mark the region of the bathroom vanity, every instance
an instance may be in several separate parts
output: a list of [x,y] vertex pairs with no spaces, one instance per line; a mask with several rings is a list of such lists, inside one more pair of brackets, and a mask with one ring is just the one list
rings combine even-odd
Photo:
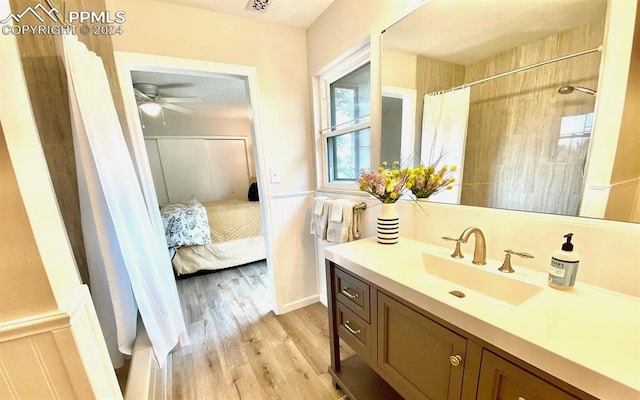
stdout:
[[[489,260],[485,266],[472,265],[470,257],[460,260],[448,258],[451,250],[403,238],[396,246],[380,245],[372,238],[325,248],[327,279],[331,360],[330,372],[336,384],[353,400],[427,399],[432,400],[473,399],[483,400],[504,399],[522,400],[543,399],[553,400],[576,399],[640,399],[640,303],[637,298],[586,285],[577,285],[573,291],[560,291],[548,288],[545,274],[516,266],[514,274],[497,273],[501,261]],[[339,342],[340,338],[357,353],[348,359],[341,359]]]

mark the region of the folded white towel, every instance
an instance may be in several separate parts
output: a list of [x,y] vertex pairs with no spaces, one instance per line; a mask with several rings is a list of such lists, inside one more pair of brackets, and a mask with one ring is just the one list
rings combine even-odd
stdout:
[[313,213],[316,215],[321,215],[323,214],[323,210],[324,202],[329,198],[325,196],[318,196],[314,198],[314,202]]
[[330,220],[332,222],[342,222],[343,218],[343,206],[348,200],[339,199],[331,201]]
[[341,243],[347,242],[353,240],[353,216],[355,203],[347,200],[327,200],[325,204],[329,203],[332,210],[336,203],[340,204],[342,219],[339,223],[330,219],[328,223],[326,240],[330,242]]
[[314,203],[311,215],[310,233],[322,240],[326,240],[327,226],[328,222],[329,210],[328,198],[323,196],[319,196],[314,199]]

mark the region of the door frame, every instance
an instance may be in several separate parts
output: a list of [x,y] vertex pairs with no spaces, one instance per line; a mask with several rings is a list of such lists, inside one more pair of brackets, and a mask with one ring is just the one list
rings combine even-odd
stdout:
[[149,163],[144,142],[144,137],[137,110],[137,105],[134,92],[127,89],[133,87],[131,76],[131,70],[140,70],[153,72],[207,76],[219,76],[231,75],[245,80],[251,107],[250,120],[256,178],[261,191],[260,196],[260,206],[265,242],[266,258],[271,297],[271,303],[270,308],[277,313],[279,306],[275,267],[272,262],[273,256],[269,243],[269,239],[273,234],[273,225],[271,213],[269,189],[267,180],[265,156],[262,132],[261,114],[258,97],[258,85],[256,67],[207,61],[130,52],[114,51],[117,72],[123,98],[126,119],[129,130],[129,135],[125,137],[137,170],[140,183],[146,196],[151,194],[155,203],[150,205],[158,210],[158,206]]
[[405,88],[396,86],[387,85],[383,85],[381,91],[382,97],[402,99],[401,138],[400,161],[404,163],[414,163],[417,155],[414,151],[416,140],[416,102],[417,100],[416,89]]

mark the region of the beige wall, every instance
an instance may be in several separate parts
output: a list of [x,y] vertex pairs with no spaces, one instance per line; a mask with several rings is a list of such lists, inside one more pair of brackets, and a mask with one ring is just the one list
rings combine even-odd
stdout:
[[604,217],[618,220],[640,222],[640,112],[640,53],[640,13],[636,13],[635,26],[625,100],[625,104],[622,117],[620,133],[618,140],[611,180],[612,187]]
[[0,322],[24,317],[57,309],[51,288],[40,257],[18,186],[16,176],[10,160],[1,124],[0,126],[0,184],[3,193],[0,197],[0,231],[0,277],[0,292],[2,296],[0,310]]
[[382,85],[394,86],[412,89],[416,89],[416,79],[417,55],[396,50],[384,48],[382,52],[381,67],[381,77]]
[[423,1],[417,0],[336,0],[325,11],[307,30],[307,54],[310,74],[314,74],[370,35],[377,40],[381,32],[396,21],[415,9]]
[[638,112],[640,109],[640,13],[636,9],[635,28],[633,39],[632,50],[626,91],[625,102],[622,119],[622,124],[616,153],[616,157],[613,169],[611,182],[614,183],[631,179],[638,179],[640,175],[640,113]]
[[139,1],[107,0],[107,8],[111,10],[126,10],[126,21],[123,35],[113,37],[114,50],[210,61],[256,67],[259,89],[260,111],[265,149],[265,159],[267,168],[279,168],[282,182],[271,187],[271,194],[281,194],[308,190],[312,190],[312,169],[308,160],[311,153],[311,141],[308,134],[309,114],[305,34],[302,30],[278,24],[264,22],[156,1],[145,0]]

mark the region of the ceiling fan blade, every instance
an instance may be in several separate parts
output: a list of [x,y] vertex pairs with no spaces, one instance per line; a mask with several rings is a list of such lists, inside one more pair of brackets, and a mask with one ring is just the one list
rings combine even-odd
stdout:
[[133,89],[136,96],[137,97],[141,98],[143,100],[152,100],[151,98],[136,88],[134,87]]
[[191,87],[194,85],[191,83],[169,83],[167,84],[161,84],[157,85],[159,89],[165,89],[182,88]]
[[167,104],[162,104],[162,108],[163,107],[167,109],[175,111],[180,113],[189,114],[193,113],[193,111],[184,107],[183,107],[173,104],[165,103]]
[[165,103],[201,103],[204,101],[200,98],[196,97],[163,97],[162,96],[161,101]]

